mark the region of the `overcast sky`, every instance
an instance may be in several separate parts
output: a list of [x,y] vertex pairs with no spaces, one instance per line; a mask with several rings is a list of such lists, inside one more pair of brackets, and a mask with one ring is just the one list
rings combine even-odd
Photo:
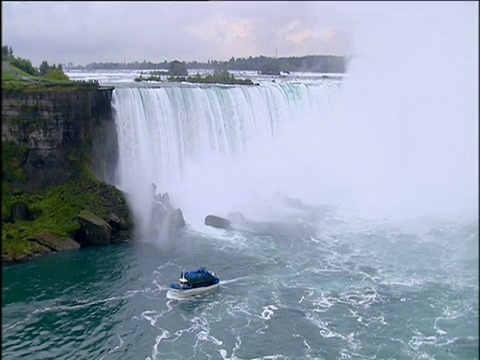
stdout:
[[[2,44],[12,46],[15,56],[31,60],[34,66],[38,66],[45,59],[51,64],[72,62],[78,66],[94,62],[148,61],[157,62],[177,60],[186,61],[228,60],[232,57],[266,56],[347,55],[361,52],[355,41],[357,31],[377,17],[386,15],[418,16],[418,7],[429,8],[422,16],[443,11],[451,13],[451,9],[434,2],[421,3],[365,2],[284,1],[278,2],[246,1],[166,2],[25,2],[2,1]],[[454,7],[459,9],[460,22],[465,22],[465,15],[479,11],[477,2],[457,2]],[[470,16],[467,21],[475,18]]]

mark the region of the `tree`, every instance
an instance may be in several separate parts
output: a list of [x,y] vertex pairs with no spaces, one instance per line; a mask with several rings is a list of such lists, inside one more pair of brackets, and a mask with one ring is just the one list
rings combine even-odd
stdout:
[[2,60],[10,60],[14,58],[13,54],[13,50],[10,46],[4,45],[6,46],[2,46]]
[[37,72],[36,70],[31,63],[31,61],[29,60],[18,57],[19,58],[13,58],[9,61],[11,65],[25,72],[30,75],[35,76]]
[[45,77],[49,79],[56,80],[68,81],[69,79],[69,77],[65,74],[64,74],[62,70],[58,68],[52,68]]
[[68,76],[63,72],[63,68],[61,64],[59,62],[58,66],[54,63],[51,67],[45,59],[41,64],[38,71],[39,71],[39,75],[50,79],[57,80],[69,80]]
[[185,63],[175,60],[169,63],[169,75],[174,76],[188,76],[188,71],[186,67]]
[[280,69],[278,64],[274,61],[271,60],[264,63],[261,68],[261,74],[272,75],[279,75],[280,73]]
[[227,70],[220,66],[216,68],[215,68],[213,76],[217,82],[222,83],[228,83],[234,80],[234,77]]
[[39,68],[39,72],[40,76],[46,76],[48,73],[50,69],[50,66],[49,66],[47,61],[43,60]]

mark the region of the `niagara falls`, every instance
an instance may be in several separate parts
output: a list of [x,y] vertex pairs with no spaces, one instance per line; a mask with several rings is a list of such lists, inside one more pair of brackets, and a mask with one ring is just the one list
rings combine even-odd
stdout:
[[[350,16],[343,26],[354,34],[345,72],[316,70],[321,65],[304,62],[302,68],[270,72],[240,68],[260,58],[225,55],[221,52],[250,49],[247,39],[275,44],[264,20],[255,17],[255,6],[217,4],[250,21],[238,22],[213,13],[200,20],[193,12],[183,13],[177,33],[138,30],[146,57],[157,47],[168,53],[167,38],[189,34],[191,52],[205,45],[228,60],[220,66],[194,61],[184,78],[170,76],[166,66],[151,70],[145,60],[128,69],[126,60],[112,68],[72,66],[62,69],[71,81],[88,82],[112,94],[108,110],[113,124],[104,141],[115,148],[101,163],[111,161],[103,180],[124,195],[133,220],[133,231],[128,241],[41,256],[2,269],[2,357],[41,359],[277,359],[478,359],[478,255],[478,115],[478,11],[478,4],[461,3],[357,4],[351,9],[339,4],[318,4],[298,2],[298,7],[277,3],[279,19],[270,25],[296,48],[309,39],[321,17],[329,15],[328,31],[314,38],[319,47],[346,40],[345,34],[333,25],[337,15]],[[185,299],[168,296],[169,285],[204,267],[220,278],[217,290]],[[223,73],[232,79],[251,80],[252,84],[186,81]],[[122,31],[123,40],[109,30],[111,41],[137,52],[134,36]],[[148,26],[156,21],[169,23],[179,15],[172,10],[157,18],[142,12]],[[306,21],[284,24],[289,8],[293,16],[305,12]],[[187,58],[179,41],[172,47],[177,59]],[[281,62],[283,47],[270,51],[272,61]],[[93,41],[80,47],[99,53],[102,47]],[[123,12],[121,7],[104,14],[105,22]],[[131,4],[128,14],[137,15],[145,4]],[[182,216],[175,225],[166,213],[172,210]],[[214,40],[228,35],[230,42],[223,47]],[[140,23],[124,16],[120,26]],[[193,18],[204,26],[202,33],[195,31]],[[260,2],[259,14],[267,14],[267,3]],[[130,55],[126,52],[117,53],[115,62]],[[172,2],[167,9],[188,9]],[[202,14],[199,5],[189,4]],[[208,35],[211,43],[199,40]]]

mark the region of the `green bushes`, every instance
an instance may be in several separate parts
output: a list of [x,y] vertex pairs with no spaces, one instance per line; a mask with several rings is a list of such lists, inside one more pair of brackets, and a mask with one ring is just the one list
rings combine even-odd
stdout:
[[70,80],[68,76],[60,69],[52,69],[47,73],[45,77],[48,79],[63,81],[68,81]]
[[2,141],[2,183],[5,181],[14,181],[25,182],[27,179],[22,167],[28,153],[28,148],[25,146],[16,145],[13,141]]
[[231,74],[226,70],[215,70],[213,75],[208,74],[204,77],[198,74],[194,76],[184,77],[175,77],[171,76],[166,80],[173,82],[205,83],[224,84],[233,85],[253,85],[252,79],[237,79]]
[[143,77],[141,74],[140,76],[135,78],[136,83],[137,82],[146,81],[154,81],[161,82],[162,80],[160,76],[158,76],[152,75],[148,77]]
[[[46,60],[42,62],[39,68],[35,68],[29,60],[14,56],[12,48],[8,46],[2,46],[2,61],[8,61],[9,65],[6,70],[2,69],[2,88],[9,90],[16,90],[18,87],[26,82],[33,83],[39,83],[44,82],[49,83],[53,81],[56,82],[70,82],[70,80],[64,72],[61,64],[50,66]],[[9,84],[5,84],[7,81]]]
[[[254,85],[251,79],[235,79],[233,75],[228,72],[228,70],[217,67],[214,72],[213,76],[209,74],[203,77],[199,74],[187,77],[188,73],[184,63],[174,60],[169,65],[169,76],[166,81],[173,82],[205,83],[212,84],[247,85]],[[152,72],[149,77],[145,77],[141,74],[139,77],[135,78],[135,82],[148,81],[154,81],[161,82],[162,80],[160,75],[166,75],[165,72],[158,72],[156,73]]]

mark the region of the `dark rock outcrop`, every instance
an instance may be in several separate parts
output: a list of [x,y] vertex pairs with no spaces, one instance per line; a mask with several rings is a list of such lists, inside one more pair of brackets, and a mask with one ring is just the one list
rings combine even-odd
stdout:
[[185,226],[185,221],[181,209],[174,209],[171,213],[170,212],[171,216],[169,223],[170,223],[170,228],[173,229],[177,229],[182,227]]
[[156,191],[156,185],[152,183],[152,190],[155,197],[153,208],[154,214],[154,218],[159,219],[159,221],[162,221],[169,230],[181,228],[181,227],[185,226],[185,221],[181,209],[175,208],[172,205],[168,193],[161,194],[155,195]]
[[80,231],[77,235],[75,240],[79,242],[82,246],[99,245],[107,245],[111,243],[111,232],[112,228],[108,223],[101,218],[89,212],[84,211],[77,216],[78,221],[82,226]]
[[13,222],[24,221],[28,221],[30,218],[30,214],[27,205],[22,202],[21,202],[14,205],[13,206],[11,210],[11,221]]
[[22,263],[26,262],[31,258],[26,254],[21,254],[19,255],[14,258],[14,262],[18,263]]
[[205,223],[206,225],[218,228],[226,229],[230,229],[231,225],[230,220],[220,217],[213,215],[208,215],[205,219]]
[[9,265],[14,264],[14,258],[8,255],[2,255],[2,264]]
[[109,216],[109,222],[108,222],[112,229],[113,230],[121,231],[123,230],[127,230],[129,229],[129,225],[128,223],[123,217],[121,218],[116,214],[112,212]]
[[30,239],[30,240],[35,242],[41,245],[43,245],[52,250],[58,252],[65,251],[76,250],[80,249],[80,244],[72,239],[70,238],[65,238],[56,236],[48,232],[44,231],[36,234],[34,238]]

